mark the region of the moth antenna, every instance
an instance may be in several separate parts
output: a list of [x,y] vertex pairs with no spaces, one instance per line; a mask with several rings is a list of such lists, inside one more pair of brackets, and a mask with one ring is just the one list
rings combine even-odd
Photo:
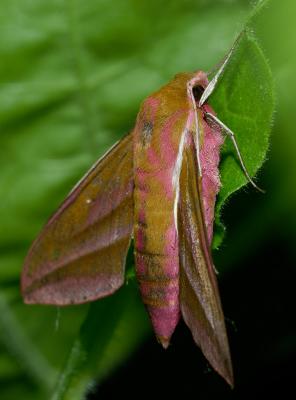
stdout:
[[265,191],[257,186],[255,182],[253,181],[248,172],[244,162],[240,151],[236,140],[235,134],[220,120],[217,117],[210,113],[206,112],[204,116],[210,120],[210,121],[215,123],[217,125],[229,136],[232,141],[234,146],[241,165],[241,167],[247,179],[252,185],[255,188],[261,193],[265,193]]
[[202,171],[200,157],[200,153],[199,155],[200,149],[200,140],[199,129],[200,131],[196,103],[193,92],[193,87],[191,82],[189,82],[187,86],[187,91],[193,107],[194,111],[195,131],[194,139],[197,151],[196,157],[197,156],[198,173],[201,178],[202,174]]
[[[242,30],[235,40],[234,43],[227,54],[226,55],[214,70],[218,69],[216,73],[207,86],[204,91],[199,101],[199,107],[201,107],[207,100],[214,90],[217,84],[220,77],[223,73],[227,64],[235,49],[245,30]],[[213,70],[208,73],[208,75],[212,73],[214,71]]]

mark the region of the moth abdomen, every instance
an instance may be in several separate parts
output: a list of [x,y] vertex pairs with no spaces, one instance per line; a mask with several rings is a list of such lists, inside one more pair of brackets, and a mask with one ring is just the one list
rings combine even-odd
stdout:
[[158,339],[165,349],[168,345],[171,337],[179,320],[180,315],[179,296],[179,276],[178,265],[179,261],[177,256],[172,256],[165,254],[154,254],[136,251],[137,278],[138,280],[142,299],[149,313],[152,324],[156,335]]

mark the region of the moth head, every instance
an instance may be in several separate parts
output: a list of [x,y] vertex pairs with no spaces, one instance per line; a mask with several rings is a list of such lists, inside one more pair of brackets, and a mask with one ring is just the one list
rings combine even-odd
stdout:
[[191,81],[194,87],[199,85],[203,87],[205,89],[207,86],[209,82],[208,80],[207,73],[201,70],[194,72],[193,79],[192,77]]
[[191,88],[192,88],[192,92],[195,100],[197,104],[198,104],[201,97],[203,93],[209,82],[207,76],[207,74],[203,71],[198,71],[193,74],[193,76],[188,83]]

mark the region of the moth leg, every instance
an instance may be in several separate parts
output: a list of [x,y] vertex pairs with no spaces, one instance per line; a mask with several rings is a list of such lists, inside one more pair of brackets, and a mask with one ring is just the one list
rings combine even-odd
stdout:
[[258,187],[252,179],[249,174],[247,170],[240,151],[237,143],[235,135],[224,123],[211,113],[205,112],[205,118],[211,123],[213,123],[217,125],[221,128],[223,132],[229,136],[232,141],[239,159],[241,167],[247,179],[252,185],[254,187],[259,191],[262,193],[265,193],[265,191]]

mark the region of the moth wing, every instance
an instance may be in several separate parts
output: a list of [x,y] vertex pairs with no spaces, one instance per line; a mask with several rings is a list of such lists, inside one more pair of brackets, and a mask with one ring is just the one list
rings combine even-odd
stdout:
[[213,368],[232,386],[233,382],[233,376],[231,360],[223,313],[219,295],[218,288],[204,221],[199,184],[198,170],[196,154],[196,150],[193,141],[184,147],[182,166],[180,176],[180,190],[178,210],[178,223],[180,266],[180,305],[182,317],[192,333],[194,339]]
[[129,134],[109,150],[90,170],[74,188],[60,207],[48,222],[33,244],[25,260],[21,281],[22,294],[26,303],[36,303],[60,305],[77,304],[100,298],[111,294],[123,284],[125,261],[131,238],[133,226],[133,136]]

